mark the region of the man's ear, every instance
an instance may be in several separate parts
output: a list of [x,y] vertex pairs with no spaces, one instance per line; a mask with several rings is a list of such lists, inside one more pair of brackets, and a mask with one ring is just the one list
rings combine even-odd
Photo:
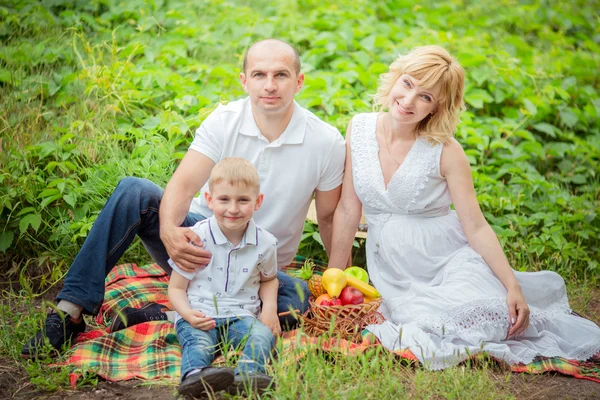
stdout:
[[258,211],[260,208],[262,204],[264,197],[265,196],[261,193],[260,193],[256,200],[256,202],[255,206],[254,211]]
[[303,73],[298,74],[297,85],[295,93],[297,93],[303,86],[305,77]]
[[212,203],[213,199],[211,193],[208,191],[206,191],[205,194],[205,199],[207,203],[209,209],[212,210],[213,210],[213,206]]
[[247,80],[246,79],[245,73],[241,72],[239,76],[240,81],[243,88],[246,93],[248,93],[248,92],[246,84]]

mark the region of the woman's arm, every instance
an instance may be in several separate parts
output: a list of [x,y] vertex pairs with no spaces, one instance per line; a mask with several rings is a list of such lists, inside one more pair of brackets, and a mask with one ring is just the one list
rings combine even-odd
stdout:
[[495,233],[485,219],[477,201],[472,179],[471,170],[467,157],[459,143],[455,139],[444,145],[441,163],[441,174],[446,178],[452,200],[460,221],[468,240],[469,244],[477,253],[481,255],[498,278],[508,291],[507,300],[512,327],[509,332],[509,336],[520,333],[529,325],[529,309],[524,298],[519,284],[511,268]]
[[351,153],[351,128],[352,122],[350,122],[346,134],[346,154],[344,178],[343,179],[341,196],[335,211],[333,221],[333,230],[332,247],[328,267],[338,268],[344,270],[347,266],[355,236],[360,220],[362,213],[362,205],[356,194],[353,184]]

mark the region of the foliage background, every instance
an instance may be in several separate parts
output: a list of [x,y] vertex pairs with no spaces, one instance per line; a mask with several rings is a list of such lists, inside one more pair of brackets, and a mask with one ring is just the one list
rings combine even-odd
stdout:
[[[16,1],[0,7],[0,272],[43,287],[60,280],[82,243],[100,209],[120,179],[129,175],[144,177],[164,186],[189,145],[194,131],[217,103],[245,96],[237,80],[244,51],[255,40],[274,36],[292,42],[301,53],[306,83],[296,100],[344,132],[351,115],[371,110],[370,95],[375,92],[378,77],[398,54],[422,44],[438,44],[447,48],[467,70],[466,101],[468,106],[456,135],[468,154],[481,207],[500,239],[515,270],[555,269],[567,278],[597,283],[600,272],[600,163],[599,96],[600,36],[598,1],[465,1],[457,0],[425,1],[415,5],[413,1],[321,0],[243,1],[205,0],[191,1],[169,0],[45,0],[40,2]],[[300,253],[321,258],[324,253],[314,226],[307,225]],[[147,256],[138,242],[125,256],[126,261],[147,262]]]

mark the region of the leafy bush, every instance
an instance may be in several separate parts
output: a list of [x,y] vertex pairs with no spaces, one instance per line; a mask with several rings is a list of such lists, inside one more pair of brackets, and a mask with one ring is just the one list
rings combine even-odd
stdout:
[[[514,268],[525,270],[554,269],[569,277],[598,278],[600,253],[599,180],[600,151],[598,69],[600,54],[596,1],[485,1],[467,4],[443,0],[416,5],[408,1],[344,1],[287,0],[276,3],[265,1],[113,1],[47,0],[37,3],[23,1],[0,7],[0,102],[2,130],[0,164],[0,250],[4,255],[3,268],[15,274],[24,268],[42,269],[44,278],[55,280],[72,260],[107,197],[121,177],[134,174],[165,185],[185,151],[196,128],[217,103],[244,96],[237,79],[244,51],[256,39],[278,37],[295,44],[301,52],[306,83],[296,100],[344,132],[351,115],[370,110],[370,96],[375,90],[378,77],[397,54],[418,45],[436,43],[448,48],[467,70],[466,102],[469,107],[456,134],[471,162],[480,205],[502,242]],[[308,256],[323,254],[313,227],[307,225],[301,252]],[[143,257],[139,245],[127,257]]]

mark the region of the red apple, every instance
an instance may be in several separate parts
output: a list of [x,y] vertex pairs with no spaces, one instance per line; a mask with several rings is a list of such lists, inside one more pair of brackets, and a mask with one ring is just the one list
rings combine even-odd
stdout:
[[364,302],[364,295],[356,288],[350,286],[346,286],[342,291],[339,297],[343,305],[356,304],[360,304]]
[[334,298],[330,301],[330,305],[333,306],[339,306],[343,305],[342,301],[338,298]]

